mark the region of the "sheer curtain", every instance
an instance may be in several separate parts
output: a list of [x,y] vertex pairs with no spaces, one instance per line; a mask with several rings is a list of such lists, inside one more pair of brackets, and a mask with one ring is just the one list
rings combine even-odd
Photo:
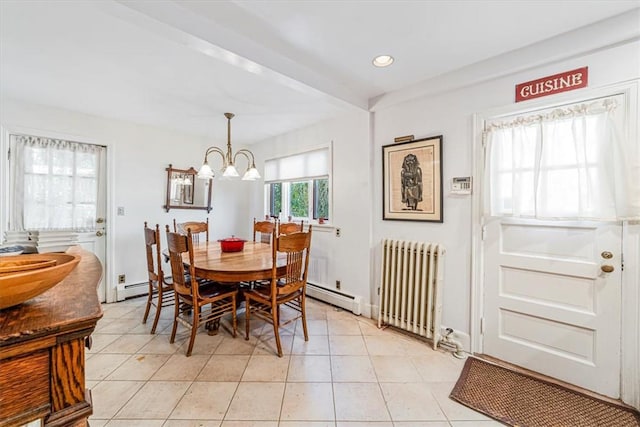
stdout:
[[15,230],[91,230],[95,228],[97,211],[101,207],[102,199],[97,195],[104,175],[103,160],[105,150],[102,146],[41,137],[21,135],[12,135],[12,143],[15,153],[15,163],[13,169],[13,195],[11,228]]
[[486,128],[487,149],[485,171],[489,186],[485,201],[486,213],[495,216],[529,217],[542,219],[601,220],[640,219],[640,158],[637,143],[627,138],[624,129],[623,96],[616,96],[581,104],[577,104],[539,112],[531,115],[488,121]]

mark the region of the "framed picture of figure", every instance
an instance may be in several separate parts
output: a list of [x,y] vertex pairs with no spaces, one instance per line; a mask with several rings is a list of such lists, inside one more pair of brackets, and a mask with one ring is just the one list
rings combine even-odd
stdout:
[[422,139],[382,146],[383,168],[383,220],[401,220],[443,222],[442,195],[442,135]]

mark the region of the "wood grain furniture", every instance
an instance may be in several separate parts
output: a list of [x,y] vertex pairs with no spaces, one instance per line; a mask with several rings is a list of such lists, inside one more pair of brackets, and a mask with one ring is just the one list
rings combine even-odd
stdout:
[[[202,278],[218,282],[235,283],[269,279],[272,274],[272,252],[271,245],[265,243],[249,241],[245,243],[243,251],[239,252],[221,252],[219,241],[193,244],[193,263],[189,258],[188,254],[183,254],[183,261],[186,266],[195,265],[195,273],[198,278]],[[286,268],[286,258],[285,254],[279,254],[277,261],[277,272],[280,276],[284,275]]]
[[157,223],[154,229],[149,228],[146,221],[144,224],[144,231],[148,278],[149,288],[147,301],[142,323],[146,323],[150,310],[151,306],[155,306],[155,314],[153,324],[150,333],[154,334],[158,323],[162,308],[174,305],[174,293],[172,281],[165,277],[162,267],[162,256],[159,226]]
[[92,413],[91,393],[85,386],[85,346],[90,346],[90,336],[102,314],[96,290],[102,275],[102,266],[94,254],[72,247],[67,253],[81,256],[81,262],[63,281],[44,293],[22,304],[0,311],[0,427],[15,426],[42,418],[46,427],[63,426],[87,426],[87,419]]
[[[216,327],[222,317],[228,313],[232,313],[232,324],[233,334],[235,338],[237,329],[236,304],[237,290],[235,286],[226,286],[213,282],[199,283],[194,263],[194,254],[191,230],[187,228],[187,235],[171,232],[167,225],[167,244],[172,272],[173,282],[176,297],[174,319],[170,343],[174,343],[178,323],[181,323],[191,330],[186,356],[190,356],[192,351],[198,329],[201,324],[205,324],[211,329],[216,322]],[[188,266],[188,276],[185,272],[185,267],[182,256],[187,256],[189,261]]]
[[253,232],[253,241],[256,242],[256,238],[258,233],[260,233],[260,241],[263,243],[270,243],[273,232],[276,228],[276,223],[267,220],[263,221],[258,221],[254,217]]
[[209,220],[207,217],[206,221],[190,221],[182,223],[176,223],[175,218],[173,221],[174,228],[174,232],[182,234],[186,234],[189,229],[191,232],[194,243],[199,243],[201,235],[204,234],[205,236],[205,241],[209,242]]
[[298,224],[294,222],[280,223],[278,225],[278,235],[294,233],[295,232],[302,232],[304,227],[304,221],[302,221]]
[[[283,356],[279,332],[280,327],[301,318],[305,341],[308,341],[308,336],[306,320],[305,297],[311,240],[312,226],[309,226],[309,231],[289,234],[276,237],[274,232],[274,243],[272,247],[272,272],[270,286],[257,287],[244,293],[246,304],[246,334],[245,339],[249,340],[250,326],[250,319],[253,314],[265,320],[272,323],[276,340],[278,356]],[[285,322],[281,322],[280,315],[280,309],[283,304],[300,313]],[[286,258],[286,273],[283,277],[278,274],[277,262],[278,254],[284,254]]]

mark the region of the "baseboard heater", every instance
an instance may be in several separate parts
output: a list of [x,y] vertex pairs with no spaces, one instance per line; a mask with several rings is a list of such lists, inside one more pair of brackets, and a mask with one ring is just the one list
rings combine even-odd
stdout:
[[306,294],[311,297],[344,309],[352,312],[357,315],[362,315],[362,297],[351,295],[325,288],[315,284],[307,283]]
[[[322,287],[308,282],[306,291],[308,296],[347,310],[357,315],[362,315],[362,297],[347,294]],[[148,294],[148,283],[146,282],[132,284],[119,284],[117,287],[117,301]]]
[[142,283],[128,284],[118,284],[116,297],[117,301],[121,301],[126,299],[148,294],[149,288],[148,282],[140,282]]

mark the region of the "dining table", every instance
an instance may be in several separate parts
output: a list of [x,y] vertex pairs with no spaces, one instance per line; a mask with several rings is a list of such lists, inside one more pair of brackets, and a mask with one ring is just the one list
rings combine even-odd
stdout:
[[[224,283],[238,283],[272,279],[272,248],[270,244],[266,243],[249,241],[245,242],[243,250],[235,252],[222,252],[220,242],[214,241],[207,242],[194,242],[193,248],[195,273],[197,277]],[[276,263],[278,277],[284,276],[286,269],[286,254],[279,254]],[[189,265],[189,253],[183,253],[183,259],[185,266]]]

